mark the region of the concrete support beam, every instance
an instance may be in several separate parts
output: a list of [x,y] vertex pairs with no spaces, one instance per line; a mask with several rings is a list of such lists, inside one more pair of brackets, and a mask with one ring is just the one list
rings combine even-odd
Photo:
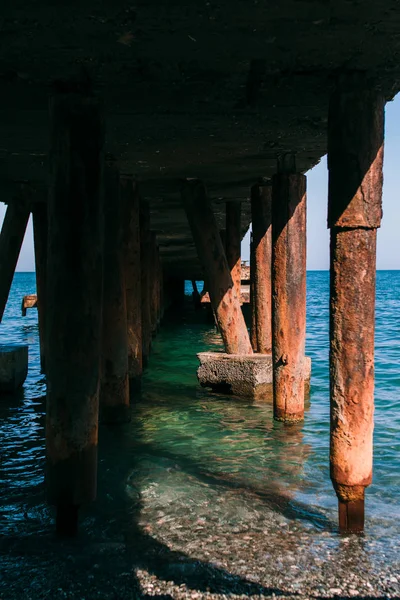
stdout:
[[330,361],[331,429],[330,461],[331,477],[339,502],[339,526],[342,531],[362,531],[364,527],[364,503],[365,489],[372,481],[374,391],[374,348],[376,257],[376,229],[380,226],[382,211],[382,174],[384,139],[384,100],[379,94],[370,90],[362,79],[340,82],[330,102],[328,133],[329,207],[328,223],[331,229],[330,316]]
[[46,317],[46,294],[47,262],[48,222],[47,213],[47,203],[35,203],[32,206],[33,228],[35,260],[38,318],[40,346],[40,354],[41,372],[45,374],[46,338],[46,327],[45,323]]
[[0,324],[3,317],[20,252],[29,218],[30,212],[28,205],[23,201],[15,201],[8,205],[4,219],[0,236]]
[[122,177],[121,182],[121,198],[124,215],[123,221],[124,225],[124,261],[127,315],[128,345],[128,359],[130,392],[139,387],[142,374],[142,322],[141,259],[140,224],[140,198],[136,182],[129,177]]
[[204,271],[211,302],[224,343],[226,352],[230,354],[252,354],[252,348],[240,304],[240,299],[234,286],[219,231],[205,187],[199,180],[185,180],[182,189],[182,198],[200,261]]
[[119,172],[115,165],[107,163],[104,173],[104,235],[103,258],[103,320],[102,343],[102,357],[100,401],[101,418],[103,422],[112,423],[128,421],[130,416],[129,409],[128,345],[128,335],[125,282],[124,233],[124,212],[123,200],[120,194],[120,183]]
[[84,96],[79,93],[55,94],[50,105],[51,140],[50,151],[50,190],[48,204],[48,250],[46,344],[47,404],[46,427],[47,463],[47,484],[49,501],[57,507],[57,530],[60,534],[71,535],[76,534],[79,506],[95,499],[97,483],[97,453],[100,361],[102,320],[102,219],[101,196],[103,161],[103,121],[97,100],[92,96]]
[[141,308],[142,330],[142,361],[143,367],[147,367],[151,346],[151,314],[150,295],[151,253],[150,214],[148,203],[142,199],[140,203],[140,244],[141,266]]
[[258,353],[267,354],[272,353],[272,292],[271,288],[272,272],[272,186],[256,184],[251,189],[252,233],[251,272],[251,281],[252,339],[253,350]]
[[294,157],[284,156],[278,163],[278,172],[273,178],[272,227],[272,342],[273,364],[274,408],[274,419],[290,422],[301,421],[304,416],[304,368],[306,317],[306,179],[304,175],[295,172]]
[[226,255],[236,293],[239,299],[241,298],[241,202],[237,201],[228,201],[226,204],[226,220],[225,241]]

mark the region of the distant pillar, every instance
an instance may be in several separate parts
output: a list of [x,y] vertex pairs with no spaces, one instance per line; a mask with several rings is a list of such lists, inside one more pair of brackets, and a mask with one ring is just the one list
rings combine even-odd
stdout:
[[241,300],[241,201],[228,201],[226,204],[226,256],[231,273],[232,279],[240,302]]
[[128,336],[125,281],[125,265],[123,240],[124,236],[124,221],[125,213],[123,203],[124,198],[121,198],[119,172],[115,165],[107,164],[104,173],[104,238],[103,261],[103,312],[102,357],[100,400],[101,421],[109,423],[125,422],[129,420]]
[[130,177],[121,177],[120,188],[123,214],[124,234],[123,244],[124,248],[124,262],[127,316],[128,344],[128,360],[130,392],[136,388],[140,387],[142,372],[142,312],[141,259],[140,226],[140,199],[136,182]]
[[151,296],[150,292],[151,272],[151,246],[150,223],[150,217],[149,206],[146,201],[141,200],[140,205],[140,242],[141,264],[141,307],[142,329],[142,361],[143,367],[147,367],[151,344]]
[[46,352],[45,348],[46,342],[46,327],[45,323],[46,317],[46,289],[47,267],[47,241],[48,233],[47,202],[34,203],[32,209],[35,262],[36,278],[37,300],[38,319],[39,329],[40,351],[41,372],[45,374],[45,360]]
[[168,274],[164,279],[164,290],[166,306],[167,309],[177,312],[181,311],[184,305],[185,295],[185,280],[180,277],[174,277]]
[[273,366],[274,416],[277,420],[290,422],[301,421],[304,416],[304,368],[306,321],[306,176],[296,172],[294,155],[286,155],[278,160],[278,172],[273,178],[272,227],[272,340]]
[[47,403],[46,426],[47,464],[47,484],[49,501],[57,507],[57,532],[70,536],[76,533],[79,506],[96,498],[100,357],[102,321],[102,223],[101,195],[103,154],[103,122],[97,100],[92,96],[87,97],[77,93],[55,95],[50,106],[51,137],[50,156],[51,175],[48,208],[48,260],[46,314],[47,341],[46,345]]
[[213,212],[211,203],[207,197],[205,186],[198,180],[186,180],[182,188],[182,198],[197,250],[199,259],[202,265],[207,282],[210,299],[224,343],[226,352],[230,354],[252,354],[252,348],[240,304],[240,299],[234,286],[222,243],[220,233]]
[[0,236],[0,324],[3,317],[14,275],[25,233],[30,213],[27,203],[20,201],[14,200],[8,205],[4,219]]
[[252,242],[253,246],[251,255],[252,261],[250,270],[252,281],[252,322],[255,330],[252,338],[254,351],[263,354],[270,354],[272,350],[272,292],[271,288],[272,272],[272,186],[267,184],[256,184],[251,191],[251,205],[253,238]]
[[153,231],[150,234],[150,305],[151,327],[151,335],[153,336],[157,333],[158,325],[158,272],[157,257],[158,251],[156,235]]
[[342,531],[362,531],[364,526],[364,501],[365,489],[372,481],[374,389],[374,339],[375,317],[376,243],[376,230],[380,226],[382,213],[382,175],[384,136],[384,98],[368,88],[363,79],[340,83],[330,102],[328,134],[329,200],[328,223],[331,229],[330,320],[330,383],[331,405],[331,438],[330,457],[331,477],[339,502],[339,526]]

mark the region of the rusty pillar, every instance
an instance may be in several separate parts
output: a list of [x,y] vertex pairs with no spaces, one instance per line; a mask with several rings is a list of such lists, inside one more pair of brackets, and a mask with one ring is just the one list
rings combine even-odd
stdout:
[[201,263],[206,277],[210,299],[224,343],[226,352],[232,354],[253,354],[249,336],[240,305],[240,299],[234,286],[218,228],[212,208],[211,203],[207,197],[205,186],[198,180],[185,180],[182,190],[182,196],[183,202]]
[[45,360],[46,352],[45,348],[46,340],[46,328],[45,324],[46,314],[46,287],[47,265],[47,244],[48,230],[47,203],[35,203],[32,208],[34,242],[35,262],[37,297],[38,322],[39,326],[40,354],[41,372],[45,374]]
[[51,140],[50,153],[50,190],[48,204],[48,247],[46,305],[46,337],[47,411],[46,415],[47,483],[49,501],[57,507],[57,530],[59,534],[72,535],[76,534],[79,506],[95,499],[97,483],[97,453],[100,361],[102,321],[102,218],[101,195],[103,160],[103,121],[96,97],[75,93],[55,94],[50,105]]
[[339,502],[339,526],[341,531],[362,531],[364,527],[364,503],[365,489],[372,481],[374,391],[374,347],[376,256],[376,230],[380,226],[382,211],[382,175],[384,136],[384,98],[368,88],[362,78],[340,83],[330,102],[328,132],[329,202],[328,224],[331,229],[330,316],[330,371],[331,427],[330,460],[331,477]]
[[29,218],[30,212],[28,205],[25,201],[12,200],[7,208],[0,236],[0,324],[3,317],[14,275]]
[[253,233],[251,230],[250,239],[250,312],[251,316],[250,329],[250,336],[253,352],[258,353],[257,328],[256,320],[255,303],[255,280],[254,276],[255,270],[255,259],[254,250]]
[[278,173],[273,177],[272,226],[272,342],[273,364],[274,416],[277,420],[289,422],[301,421],[304,416],[304,367],[306,320],[306,176],[295,172],[294,156],[286,155],[278,161]]
[[228,201],[226,204],[226,240],[225,244],[226,252],[226,256],[231,273],[231,275],[238,298],[241,302],[241,201]]
[[123,176],[120,181],[120,187],[123,215],[123,226],[124,270],[126,297],[128,344],[128,361],[130,393],[140,387],[142,372],[142,323],[141,282],[140,211],[140,198],[136,182],[131,177]]
[[272,350],[272,317],[271,313],[272,297],[271,283],[272,257],[272,186],[256,184],[251,191],[251,204],[253,241],[251,272],[252,282],[252,322],[255,330],[252,336],[255,351],[262,354],[270,354]]
[[100,401],[101,421],[109,423],[127,422],[129,418],[128,336],[125,281],[124,232],[125,207],[122,202],[126,199],[121,197],[119,172],[116,166],[112,164],[107,164],[104,173],[104,235],[103,258],[103,317]]
[[147,367],[151,344],[151,312],[150,301],[151,263],[151,246],[150,223],[150,218],[149,205],[145,200],[141,199],[140,206],[140,243],[141,265],[141,308],[142,330],[142,361],[143,367]]
[[159,323],[158,322],[158,270],[157,259],[158,249],[156,236],[155,232],[151,232],[150,235],[150,306],[151,335],[155,336],[157,332]]

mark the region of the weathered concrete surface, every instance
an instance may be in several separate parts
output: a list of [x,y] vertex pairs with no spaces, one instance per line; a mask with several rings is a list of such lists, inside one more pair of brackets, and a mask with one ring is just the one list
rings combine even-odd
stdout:
[[381,95],[370,89],[367,81],[359,77],[339,81],[337,90],[331,99],[328,134],[329,196],[329,224],[331,228],[330,330],[331,445],[330,450],[331,478],[339,500],[339,527],[346,531],[361,531],[364,526],[364,502],[365,488],[372,483],[374,392],[374,350],[376,259],[376,236],[382,214],[382,174],[384,139],[384,101]]
[[100,390],[100,410],[101,420],[108,423],[125,422],[130,419],[129,406],[128,340],[126,297],[125,280],[124,236],[125,198],[121,198],[119,172],[115,164],[110,163],[105,165],[104,174],[104,191],[103,202],[104,224],[103,265],[103,300],[101,381]]
[[26,310],[29,308],[37,308],[37,295],[35,294],[31,294],[23,297],[21,305],[21,310],[22,316],[26,316]]
[[240,297],[241,289],[241,203],[237,201],[230,201],[226,203],[226,219],[225,242],[225,248],[226,256],[231,273],[232,278],[236,291],[237,296]]
[[[272,402],[272,387],[273,375],[271,354],[235,355],[218,352],[205,352],[197,354],[200,364],[197,372],[198,380],[203,387],[209,387],[218,392],[231,394],[264,402]],[[304,357],[304,379],[309,382],[311,374],[311,361],[310,357]]]
[[134,388],[140,386],[142,371],[142,324],[141,253],[140,226],[140,198],[137,183],[132,177],[122,177],[120,183],[120,190],[124,223],[123,239],[124,251],[124,259],[127,319],[128,341],[128,359],[130,392]]
[[18,259],[25,233],[30,213],[27,202],[15,202],[10,204],[7,208],[0,234],[0,323],[1,323],[8,298]]
[[48,234],[46,347],[48,351],[46,362],[47,389],[46,436],[47,462],[47,489],[49,501],[57,507],[57,528],[60,533],[75,534],[77,526],[78,508],[81,504],[95,499],[97,487],[97,454],[100,364],[102,319],[102,232],[103,220],[101,199],[104,133],[102,111],[96,98],[77,93],[57,94],[51,102],[50,118],[52,123],[50,188],[48,208],[49,225]]
[[0,393],[12,393],[22,386],[26,378],[28,371],[28,346],[24,345],[0,345]]
[[247,329],[242,312],[238,295],[233,282],[220,234],[204,184],[195,178],[183,181],[181,190],[183,203],[202,266],[210,297],[211,303],[224,344],[226,352],[230,354],[253,354]]
[[274,363],[274,419],[291,422],[302,420],[304,416],[304,382],[302,364],[305,351],[306,316],[306,177],[298,173],[278,172],[273,179],[272,224],[272,348]]
[[250,269],[251,283],[250,287],[252,318],[252,343],[254,351],[263,354],[269,354],[272,350],[272,224],[272,184],[266,185],[257,184],[252,187],[251,194],[252,228],[251,271]]
[[87,67],[107,107],[107,150],[119,158],[121,173],[135,173],[150,204],[152,217],[166,271],[190,279],[202,275],[194,245],[180,202],[178,181],[183,177],[198,177],[206,182],[220,228],[224,228],[225,202],[229,199],[242,200],[242,234],[250,222],[249,187],[261,176],[272,177],[277,154],[296,150],[298,171],[305,172],[326,153],[326,128],[329,97],[336,73],[343,70],[364,71],[388,99],[400,89],[400,49],[398,0],[376,0],[325,2],[284,1],[248,3],[237,0],[170,2],[140,0],[134,3],[101,3],[91,0],[75,3],[73,12],[68,4],[44,0],[39,4],[26,0],[3,3],[0,72],[0,197],[11,196],[21,180],[44,186],[47,179],[48,141],[47,97],[50,83]]

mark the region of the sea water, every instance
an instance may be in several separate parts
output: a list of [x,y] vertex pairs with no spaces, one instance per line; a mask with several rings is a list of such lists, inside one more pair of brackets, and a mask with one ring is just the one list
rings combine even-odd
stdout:
[[[219,336],[212,325],[200,321],[192,311],[164,324],[153,344],[149,367],[143,378],[142,391],[132,400],[132,422],[119,428],[101,428],[99,438],[99,500],[86,510],[83,526],[95,535],[117,532],[125,515],[140,504],[147,524],[165,519],[173,523],[186,514],[196,514],[202,523],[213,518],[220,526],[257,528],[268,510],[277,520],[297,522],[311,532],[327,531],[336,536],[337,502],[329,477],[329,381],[328,358],[329,273],[310,271],[307,275],[307,354],[312,360],[311,393],[303,424],[289,426],[273,421],[271,405],[257,405],[239,398],[216,395],[200,388],[196,378],[197,352],[222,348]],[[21,394],[14,398],[0,398],[0,534],[8,536],[27,536],[51,531],[53,516],[45,501],[44,473],[45,469],[45,377],[40,374],[37,309],[28,309],[26,318],[21,316],[21,297],[35,292],[34,273],[16,273],[0,332],[0,342],[29,344],[29,373]],[[374,479],[367,492],[366,511],[366,535],[395,551],[400,532],[400,271],[378,271],[377,276],[375,391]]]

